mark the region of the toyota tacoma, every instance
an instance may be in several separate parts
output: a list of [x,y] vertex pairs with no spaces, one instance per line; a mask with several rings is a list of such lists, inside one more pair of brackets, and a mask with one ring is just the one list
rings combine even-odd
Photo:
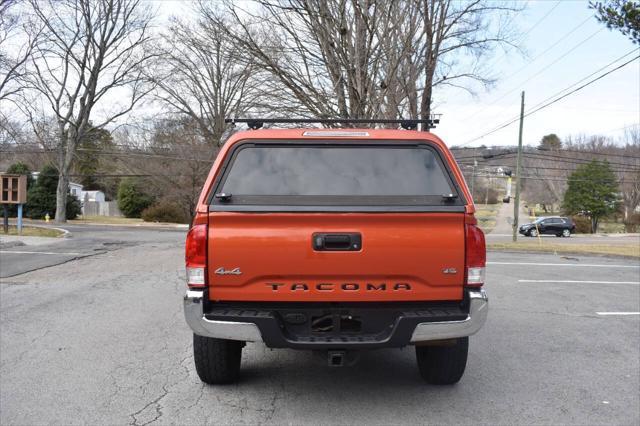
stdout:
[[329,366],[352,364],[362,350],[414,346],[419,374],[431,384],[452,384],[459,381],[465,370],[470,336],[477,332],[487,320],[488,300],[483,287],[485,280],[485,240],[474,216],[475,208],[462,174],[446,145],[434,133],[397,129],[259,129],[235,133],[221,148],[202,190],[186,241],[186,268],[187,290],[184,299],[185,319],[192,330],[195,367],[201,380],[210,384],[231,383],[239,378],[242,350],[247,342],[260,342],[270,348],[286,348],[316,351],[325,354]]

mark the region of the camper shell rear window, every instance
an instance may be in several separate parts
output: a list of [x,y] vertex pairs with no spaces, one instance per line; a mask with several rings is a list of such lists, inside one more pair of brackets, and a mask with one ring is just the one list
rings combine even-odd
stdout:
[[227,157],[210,196],[211,210],[258,210],[261,206],[269,210],[312,210],[317,207],[321,210],[374,210],[380,207],[384,210],[415,211],[425,207],[439,207],[443,210],[464,205],[459,189],[438,150],[425,143],[401,143],[397,142],[367,143],[304,142],[296,143],[257,142],[252,141],[238,144]]

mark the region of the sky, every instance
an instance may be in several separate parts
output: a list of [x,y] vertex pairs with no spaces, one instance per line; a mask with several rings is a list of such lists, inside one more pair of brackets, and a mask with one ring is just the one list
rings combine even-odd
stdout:
[[[477,146],[514,145],[518,143],[518,121],[483,138],[477,138],[518,117],[520,110],[520,92],[525,90],[525,111],[552,95],[570,86],[599,69],[630,52],[629,56],[587,79],[585,83],[612,68],[638,56],[640,49],[618,31],[608,29],[594,18],[589,19],[593,14],[586,1],[546,0],[529,2],[525,11],[518,14],[516,23],[525,37],[522,46],[526,51],[526,56],[513,51],[506,55],[498,54],[493,62],[499,82],[488,91],[481,91],[474,97],[458,90],[436,91],[435,112],[442,114],[440,125],[433,131],[451,145]],[[525,118],[523,128],[523,144],[537,145],[544,134],[555,133],[562,138],[569,135],[584,134],[597,134],[619,139],[623,134],[625,126],[640,125],[640,59],[556,103]]]
[[[478,90],[474,96],[458,89],[439,89],[435,91],[433,112],[442,114],[440,123],[433,132],[442,138],[449,146],[514,145],[518,143],[518,121],[501,130],[479,138],[518,116],[520,111],[520,92],[525,90],[525,113],[533,106],[580,81],[594,72],[626,54],[626,57],[572,88],[576,88],[612,68],[638,56],[640,49],[621,33],[607,28],[593,17],[594,11],[588,8],[588,0],[539,0],[526,2],[524,11],[516,15],[515,26],[524,36],[520,46],[524,53],[515,51],[497,52],[487,64],[498,82],[488,90]],[[585,134],[604,135],[619,140],[629,126],[640,125],[640,59],[556,103],[525,118],[523,129],[523,144],[536,146],[545,134],[555,133],[562,138],[570,135]],[[167,19],[170,15],[187,13],[183,2],[172,0],[155,1],[159,5],[160,19]]]
[[[485,146],[516,145],[518,141],[518,117],[520,110],[520,91],[525,91],[525,114],[536,105],[569,87],[575,88],[640,54],[640,47],[616,30],[610,30],[596,20],[587,0],[549,0],[523,1],[524,11],[516,15],[515,24],[523,38],[520,46],[524,53],[513,50],[497,52],[485,62],[498,82],[488,90],[481,89],[473,96],[459,89],[439,88],[435,90],[433,112],[442,114],[440,123],[433,131],[450,146]],[[607,136],[619,141],[628,127],[640,125],[640,58],[562,100],[525,118],[523,129],[523,144],[536,146],[544,135],[554,133],[562,138],[579,134]],[[172,15],[190,15],[191,2],[178,0],[146,0],[154,5],[158,12],[157,29],[162,30]],[[143,113],[147,114],[157,109],[146,103]],[[492,131],[511,121],[515,122],[498,131]],[[247,8],[251,0],[239,0]]]

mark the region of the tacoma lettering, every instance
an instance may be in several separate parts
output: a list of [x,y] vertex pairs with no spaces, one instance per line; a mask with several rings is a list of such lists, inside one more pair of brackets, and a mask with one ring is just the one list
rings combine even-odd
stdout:
[[[335,290],[337,288],[345,292],[364,291],[370,292],[375,291],[385,291],[389,290],[398,291],[412,291],[411,285],[408,283],[395,283],[388,287],[386,283],[367,283],[365,286],[358,283],[344,283],[338,284],[322,282],[314,285],[310,285],[307,283],[301,283],[297,282],[290,285],[290,291],[308,291],[310,287],[314,287],[318,291],[326,292]],[[270,288],[274,291],[279,291],[281,287],[285,286],[285,283],[266,283],[266,286]]]

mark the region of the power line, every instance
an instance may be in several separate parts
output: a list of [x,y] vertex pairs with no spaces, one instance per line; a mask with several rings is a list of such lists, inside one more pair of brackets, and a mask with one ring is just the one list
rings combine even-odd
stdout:
[[560,5],[562,1],[558,0],[552,8],[541,18],[528,29],[522,36],[523,38],[529,34],[542,22]]
[[[572,94],[577,92],[601,79],[610,74],[633,62],[640,57],[640,54],[632,59],[605,73],[595,78],[573,90],[565,94],[554,100],[543,105],[538,108],[525,113],[524,117],[531,115],[567,97]],[[458,146],[461,147],[501,130],[518,121],[519,121],[519,117],[512,120],[482,135],[472,139]],[[575,83],[568,87],[573,87],[576,83]],[[536,106],[541,104],[539,102]]]
[[[510,79],[525,69],[543,55],[559,44],[594,17],[591,15],[571,30],[542,52],[537,55],[526,63],[521,67],[503,79],[505,81]],[[529,81],[554,64],[590,39],[602,30],[602,28],[583,40],[566,52],[553,62],[544,67],[541,71],[519,84],[513,89],[505,93],[501,96],[488,104],[484,107],[493,105],[503,99],[508,95],[518,90],[525,83]],[[479,110],[474,113],[462,120],[462,121],[466,121],[482,112],[484,110]],[[506,107],[502,109],[503,111]]]
[[[526,176],[524,175],[519,177],[522,179],[530,179],[552,181],[566,182],[569,180],[568,178],[556,177]],[[611,180],[605,179],[572,179],[572,181],[581,182],[611,182]],[[485,174],[481,175],[476,173],[475,177],[501,178],[505,176],[490,174]],[[613,181],[619,183],[632,182],[636,182],[631,180],[621,179]]]
[[[542,155],[564,159],[590,161],[593,159],[583,158],[564,157],[557,155],[566,152],[573,152],[585,155],[609,157],[616,157],[636,159],[640,159],[640,156],[636,156],[628,154],[619,154],[599,152],[591,152],[579,149],[563,148],[557,151],[537,150],[539,151],[523,151],[523,155]],[[459,157],[455,157],[456,160],[467,160],[471,159],[484,160],[491,160],[497,157],[502,157],[516,154],[516,152],[503,152],[501,153],[491,154],[491,156],[486,158],[481,154],[479,155]]]
[[[182,157],[167,155],[149,153],[135,152],[131,152],[103,151],[91,149],[79,148],[78,151],[83,151],[95,153],[97,155],[128,157],[141,157],[162,158],[174,160],[182,160],[198,162],[205,162],[211,164],[213,163],[213,159],[209,160],[200,159],[196,158]],[[54,153],[57,151],[52,149],[45,150],[0,150],[0,153],[25,154],[49,154]]]
[[566,88],[548,97],[541,101],[537,104],[530,108],[535,108],[550,99],[557,96],[566,91],[579,84],[601,71],[632,54],[638,52],[638,48],[635,48],[618,58],[588,75],[579,80]]
[[[578,158],[569,158],[557,155],[550,154],[546,154],[534,152],[526,152],[526,151],[522,153],[524,156],[528,156],[532,159],[537,160],[544,160],[556,162],[561,162],[577,164],[587,164],[596,159]],[[624,163],[612,161],[606,161],[611,165],[615,165],[625,167],[634,167],[634,164]],[[502,157],[513,156],[517,153],[511,152],[512,153],[498,154]],[[638,159],[638,157],[628,157],[631,158]],[[491,160],[494,158],[489,158],[485,160]],[[601,161],[600,159],[595,161]]]
[[[579,80],[562,90],[546,98],[537,104],[532,107],[533,108],[538,106],[552,98],[566,91],[599,72],[605,69],[619,61],[624,58],[637,51],[638,50],[634,48],[634,49],[625,54],[611,62]],[[517,118],[510,119],[506,125],[495,130],[500,130],[514,122],[519,120],[519,117],[515,117]],[[467,142],[459,146],[463,146],[471,142]],[[481,136],[481,138],[485,136]]]

